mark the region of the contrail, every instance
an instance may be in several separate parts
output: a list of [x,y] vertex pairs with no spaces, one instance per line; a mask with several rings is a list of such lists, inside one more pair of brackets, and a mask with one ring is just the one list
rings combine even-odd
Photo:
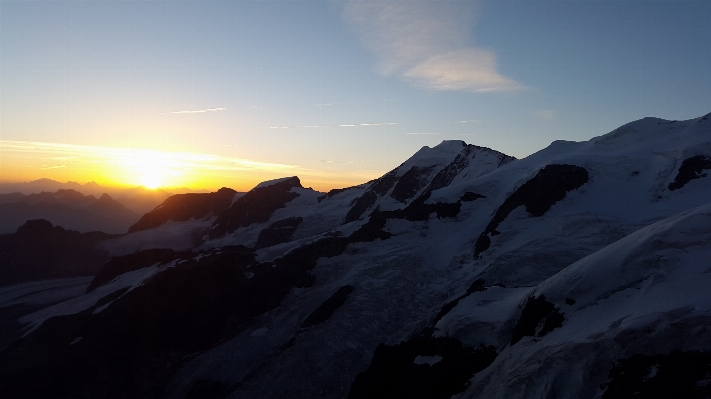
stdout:
[[171,112],[171,114],[187,114],[202,113],[213,112],[222,111],[226,109],[227,108],[212,108],[197,110],[176,111]]

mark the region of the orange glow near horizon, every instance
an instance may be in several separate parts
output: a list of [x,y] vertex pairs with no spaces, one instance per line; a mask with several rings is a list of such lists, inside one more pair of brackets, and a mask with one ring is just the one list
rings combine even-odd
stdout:
[[335,180],[336,176],[326,174],[292,165],[263,162],[217,155],[187,152],[172,152],[138,148],[119,148],[53,143],[0,140],[0,182],[20,182],[48,178],[59,181],[75,181],[81,183],[93,181],[103,186],[143,186],[150,189],[183,187],[193,189],[215,190],[221,187],[229,187],[239,191],[247,191],[262,181],[287,176],[299,176],[304,186],[310,186],[320,191],[360,184],[380,175],[379,170],[368,173],[360,180],[358,176]]

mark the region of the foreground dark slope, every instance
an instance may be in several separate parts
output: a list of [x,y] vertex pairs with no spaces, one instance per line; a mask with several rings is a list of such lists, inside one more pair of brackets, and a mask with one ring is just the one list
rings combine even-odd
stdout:
[[[139,252],[113,261],[99,274],[86,294],[22,318],[29,333],[0,352],[0,389],[10,397],[42,396],[69,397],[354,397],[432,397],[531,398],[546,397],[617,398],[636,391],[651,398],[671,391],[704,398],[703,377],[710,349],[707,258],[711,255],[707,204],[711,195],[705,160],[711,156],[711,123],[708,116],[678,123],[648,117],[585,143],[557,142],[530,157],[514,162],[493,151],[450,141],[420,153],[380,179],[355,188],[323,194],[302,187],[297,179],[284,179],[259,186],[276,192],[273,204],[255,200],[236,201],[216,219],[208,240],[192,251]],[[250,204],[267,211],[249,217]],[[674,379],[678,367],[688,378]]]

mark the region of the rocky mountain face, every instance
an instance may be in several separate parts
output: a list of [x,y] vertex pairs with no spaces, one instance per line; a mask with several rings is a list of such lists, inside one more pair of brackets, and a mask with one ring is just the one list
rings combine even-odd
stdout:
[[223,188],[213,193],[194,193],[180,194],[169,197],[160,205],[150,212],[143,215],[138,222],[127,229],[129,233],[151,229],[159,226],[171,220],[173,221],[182,222],[192,219],[201,219],[219,215],[228,207],[232,204],[233,199],[238,192],[228,188]]
[[296,176],[263,183],[241,196],[223,191],[217,208],[205,205],[214,201],[176,199],[155,210],[144,229],[110,241],[111,258],[90,281],[57,281],[0,290],[0,313],[4,303],[21,304],[26,297],[43,306],[19,313],[3,330],[8,345],[0,351],[0,390],[6,397],[333,398],[603,398],[710,397],[711,309],[709,258],[711,251],[711,187],[706,173],[711,169],[711,115],[685,121],[644,118],[586,142],[558,142],[520,161],[492,150],[452,141],[418,151],[413,157],[380,178],[359,186],[322,193],[303,187]]
[[44,219],[63,227],[81,232],[98,231],[109,233],[124,233],[140,216],[136,213],[127,209],[119,202],[106,193],[102,194],[98,199],[92,195],[86,195],[71,189],[60,189],[55,192],[44,192],[26,195],[19,193],[0,194],[0,233],[13,233],[28,220]]

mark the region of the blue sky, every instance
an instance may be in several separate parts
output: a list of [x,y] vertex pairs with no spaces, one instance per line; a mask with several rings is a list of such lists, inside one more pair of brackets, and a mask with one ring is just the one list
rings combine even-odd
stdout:
[[[252,183],[286,174],[298,174],[304,183],[321,190],[364,182],[392,169],[424,145],[432,146],[446,139],[459,139],[522,158],[558,139],[583,141],[645,116],[684,120],[711,112],[711,28],[711,3],[704,1],[224,1],[1,1],[0,6],[0,129],[1,181],[49,174],[59,180],[102,180],[66,159],[79,159],[92,149],[125,148],[219,156],[220,162],[173,166],[166,184],[247,189]],[[63,144],[80,148],[64,158],[41,155],[43,161],[32,165],[30,152],[9,151],[20,142]],[[236,161],[254,168],[227,168]]]

